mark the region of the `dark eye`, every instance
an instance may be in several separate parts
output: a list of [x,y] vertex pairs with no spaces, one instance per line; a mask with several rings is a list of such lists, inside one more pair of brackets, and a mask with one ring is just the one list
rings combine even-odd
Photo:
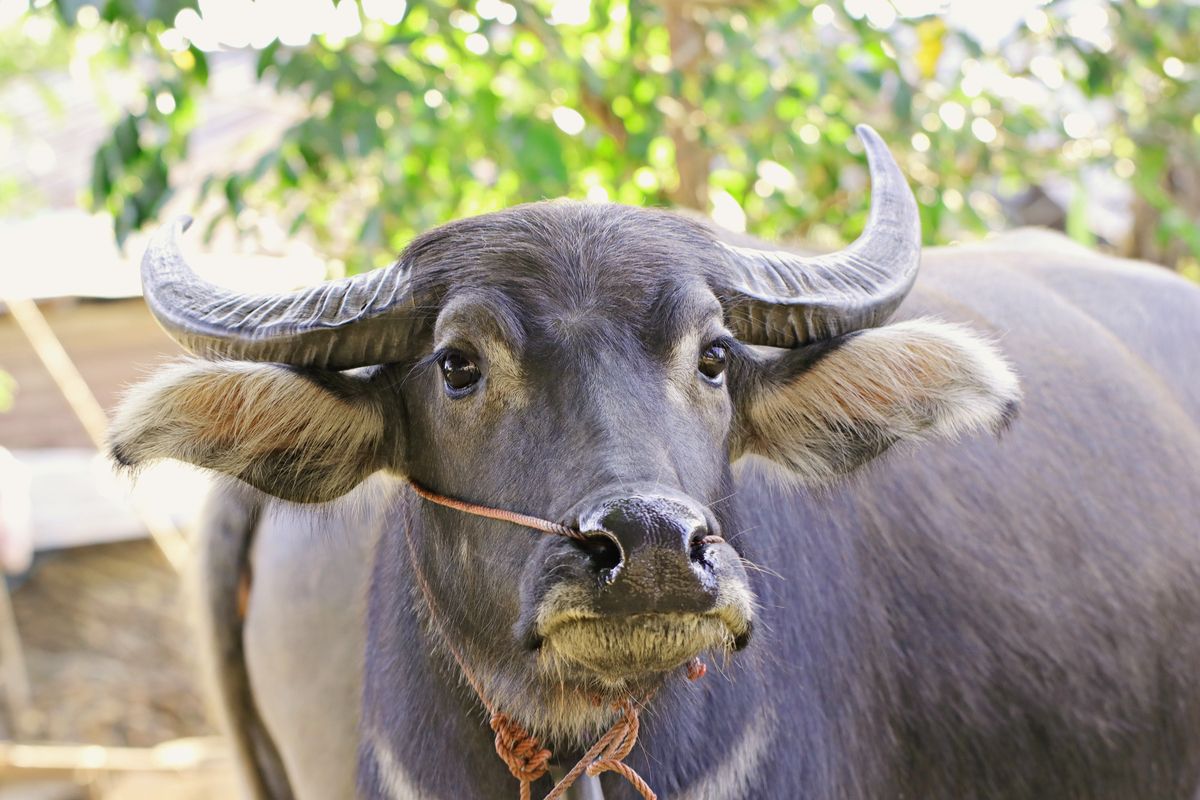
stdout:
[[476,364],[461,353],[454,351],[449,351],[441,356],[439,364],[441,368],[445,385],[451,395],[463,395],[479,381],[481,374]]
[[715,342],[707,345],[701,352],[698,362],[698,370],[709,380],[715,382],[720,379],[727,366],[727,351],[724,345]]

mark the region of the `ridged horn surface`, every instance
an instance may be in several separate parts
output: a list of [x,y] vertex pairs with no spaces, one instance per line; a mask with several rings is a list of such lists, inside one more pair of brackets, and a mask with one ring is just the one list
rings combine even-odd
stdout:
[[407,350],[412,310],[411,281],[407,265],[401,264],[292,292],[268,295],[235,293],[199,278],[186,262],[178,240],[191,224],[191,218],[183,217],[160,229],[152,239],[142,261],[143,292],[150,310],[169,335],[192,354],[207,358],[225,358],[339,370],[399,360]]
[[868,221],[861,236],[845,249],[828,255],[802,256],[790,252],[723,245],[731,257],[729,272],[714,279],[715,287],[726,301],[734,334],[746,343],[784,347],[793,347],[884,324],[899,306],[915,281],[920,261],[921,235],[918,209],[910,187],[879,135],[869,126],[859,125],[856,130],[864,145],[870,170],[872,199]]

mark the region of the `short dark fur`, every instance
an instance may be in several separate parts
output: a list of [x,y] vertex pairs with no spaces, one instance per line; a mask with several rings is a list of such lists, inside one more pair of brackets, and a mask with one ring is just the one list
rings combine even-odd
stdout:
[[[912,458],[889,457],[840,487],[775,489],[754,469],[755,447],[738,429],[743,407],[855,347],[855,336],[781,355],[734,347],[727,391],[675,378],[672,346],[697,347],[722,332],[708,278],[723,265],[710,230],[669,213],[551,202],[458,222],[419,237],[408,250],[425,316],[418,351],[358,381],[391,416],[389,468],[448,494],[571,523],[603,501],[638,490],[692,498],[730,542],[722,576],[745,575],[757,599],[756,635],[745,652],[714,661],[708,677],[693,685],[672,674],[646,711],[639,746],[628,760],[663,797],[862,798],[1184,800],[1200,785],[1200,430],[1200,380],[1180,342],[1200,342],[1200,290],[1141,271],[1113,275],[1072,257],[981,254],[931,265],[900,317],[938,314],[1001,331],[1029,387],[1030,401],[1002,440],[982,435],[957,444],[933,443]],[[383,746],[411,784],[436,797],[512,798],[516,785],[495,755],[479,702],[464,684],[417,589],[414,568],[429,578],[441,622],[504,709],[527,717],[553,701],[556,686],[536,671],[531,617],[554,586],[585,568],[575,545],[399,496],[376,516],[386,522],[371,576],[358,790],[364,798],[386,798],[389,778],[376,750]],[[460,346],[480,361],[486,382],[468,399],[447,399],[431,351]],[[827,458],[849,471],[893,444],[890,432],[867,426],[842,432],[846,447]],[[1161,331],[1147,344],[1129,321],[1168,296],[1183,310],[1158,315]],[[550,726],[548,743],[564,761],[586,746],[595,726],[567,734]],[[1085,309],[1110,286],[1123,302],[1094,317]],[[606,798],[632,798],[628,785],[604,777]],[[1002,398],[993,426],[1011,423],[1016,400]],[[560,687],[593,687],[586,675],[567,672]],[[1029,287],[1031,273],[1057,290]],[[460,321],[437,326],[451,306]],[[741,559],[764,567],[741,573]]]

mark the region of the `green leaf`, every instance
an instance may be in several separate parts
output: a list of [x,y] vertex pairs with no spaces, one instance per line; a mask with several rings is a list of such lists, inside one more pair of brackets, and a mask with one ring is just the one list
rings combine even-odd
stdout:
[[1095,241],[1095,236],[1089,225],[1087,217],[1088,206],[1087,195],[1082,186],[1077,185],[1067,212],[1066,229],[1068,236],[1076,241],[1089,246],[1093,245]]
[[[208,83],[209,73],[208,60],[206,54],[194,46],[189,45],[188,51],[191,55],[194,61],[194,66],[191,71],[193,79],[201,86],[206,86]],[[261,73],[257,77],[262,78]]]
[[114,131],[113,140],[116,146],[116,152],[121,160],[127,164],[135,160],[141,153],[137,120],[131,113],[125,116]]
[[255,77],[262,80],[266,74],[268,69],[276,65],[276,54],[280,48],[280,44],[278,40],[274,40],[260,51],[256,60],[255,69]]
[[241,178],[236,175],[230,177],[225,181],[223,189],[226,198],[230,208],[235,214],[240,213],[244,208]]
[[93,166],[91,180],[92,204],[93,208],[102,207],[109,197],[112,191],[112,177],[108,163],[111,157],[112,144],[105,144],[98,149],[93,159]]

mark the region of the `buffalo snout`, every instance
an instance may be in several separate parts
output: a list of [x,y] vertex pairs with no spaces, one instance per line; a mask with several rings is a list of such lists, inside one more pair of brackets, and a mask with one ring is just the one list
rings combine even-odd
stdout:
[[719,587],[712,559],[707,557],[705,542],[713,536],[710,524],[701,510],[679,500],[657,496],[636,496],[607,501],[581,516],[580,528],[589,538],[581,544],[602,586],[596,597],[595,612],[605,615],[648,613],[702,613],[712,609],[717,599]]
[[718,523],[699,505],[687,499],[640,493],[585,504],[575,519],[586,538],[555,546],[535,578],[534,601],[523,611],[525,637],[559,676],[573,668],[611,683],[666,672],[706,650],[735,650],[744,646],[752,626],[754,600],[739,555],[720,537]]

